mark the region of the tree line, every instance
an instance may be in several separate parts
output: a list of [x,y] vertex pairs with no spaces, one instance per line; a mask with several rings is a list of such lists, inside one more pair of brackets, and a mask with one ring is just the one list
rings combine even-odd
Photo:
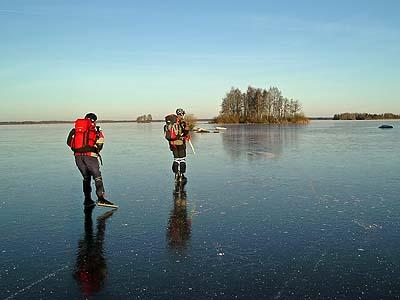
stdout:
[[249,86],[244,94],[240,89],[232,87],[223,99],[219,116],[215,118],[215,121],[219,123],[308,123],[309,121],[304,115],[302,111],[302,106],[298,100],[289,99],[283,96],[281,91],[276,87],[270,87],[268,90]]
[[138,117],[137,117],[136,121],[139,123],[148,123],[152,122],[152,115],[150,114],[146,114],[148,115],[142,115]]
[[371,120],[390,119],[400,119],[400,115],[398,115],[391,113],[376,114],[364,113],[343,113],[339,114],[335,114],[333,118],[333,120]]

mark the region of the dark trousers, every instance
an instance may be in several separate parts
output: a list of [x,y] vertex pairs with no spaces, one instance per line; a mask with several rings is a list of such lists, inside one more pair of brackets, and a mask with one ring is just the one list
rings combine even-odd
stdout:
[[100,166],[97,158],[95,157],[86,156],[82,155],[83,156],[75,156],[75,161],[77,166],[83,177],[83,191],[86,199],[91,199],[91,178],[93,177],[95,183],[96,191],[96,195],[102,198],[105,192],[103,183],[100,170]]
[[173,154],[174,160],[172,166],[172,170],[174,173],[178,173],[178,172],[182,173],[182,174],[186,172],[186,145],[184,144],[182,145],[178,145],[175,147],[171,147],[171,150]]

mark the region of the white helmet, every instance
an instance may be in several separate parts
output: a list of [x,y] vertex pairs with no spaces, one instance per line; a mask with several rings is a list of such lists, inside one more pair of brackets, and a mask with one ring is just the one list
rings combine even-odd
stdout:
[[181,108],[178,108],[176,111],[176,115],[180,116],[184,116],[185,115],[185,111]]

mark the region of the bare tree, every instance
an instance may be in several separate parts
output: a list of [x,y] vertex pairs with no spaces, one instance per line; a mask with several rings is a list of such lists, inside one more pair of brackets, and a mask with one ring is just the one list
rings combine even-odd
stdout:
[[271,87],[267,90],[248,86],[247,90],[244,94],[239,89],[231,87],[231,89],[222,100],[220,115],[217,119],[222,122],[232,122],[236,123],[241,122],[298,122],[307,123],[308,119],[301,113],[301,103],[297,100],[289,99],[282,96],[282,92],[276,87]]

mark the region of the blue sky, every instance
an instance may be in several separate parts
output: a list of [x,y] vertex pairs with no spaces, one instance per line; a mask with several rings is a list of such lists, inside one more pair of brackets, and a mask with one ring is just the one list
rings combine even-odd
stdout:
[[232,86],[246,91],[248,85],[263,88],[278,86],[286,97],[297,99],[302,103],[305,114],[309,116],[330,116],[339,112],[389,112],[400,113],[400,20],[398,16],[400,1],[216,1],[56,1],[0,0],[0,121],[19,120],[72,120],[89,111],[95,111],[101,119],[135,119],[138,115],[150,113],[158,119],[180,107],[202,118],[217,116],[222,99]]

